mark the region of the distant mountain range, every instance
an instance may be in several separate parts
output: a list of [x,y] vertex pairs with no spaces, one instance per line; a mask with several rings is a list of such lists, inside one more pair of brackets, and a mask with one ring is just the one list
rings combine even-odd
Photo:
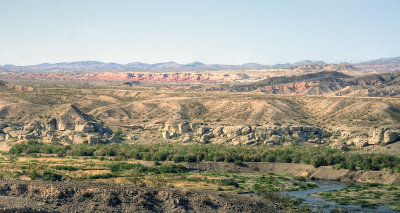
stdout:
[[[172,61],[152,64],[137,62],[125,64],[111,63],[105,63],[97,61],[82,61],[76,62],[46,63],[36,65],[18,66],[8,64],[6,65],[0,66],[0,71],[21,72],[44,72],[65,71],[82,72],[91,71],[95,72],[116,71],[149,71],[153,72],[170,71],[200,71],[233,70],[246,70],[250,69],[259,70],[264,69],[283,68],[308,65],[323,64],[327,64],[323,61],[314,61],[306,60],[301,62],[271,65],[264,65],[256,63],[247,63],[240,65],[207,64],[199,62],[195,62],[187,64],[180,64]],[[400,57],[394,57],[392,58],[385,58],[362,62],[363,63],[353,64],[355,67],[359,67],[367,69],[379,66],[381,69],[385,65],[389,65],[390,67],[395,69],[399,67],[400,63]]]

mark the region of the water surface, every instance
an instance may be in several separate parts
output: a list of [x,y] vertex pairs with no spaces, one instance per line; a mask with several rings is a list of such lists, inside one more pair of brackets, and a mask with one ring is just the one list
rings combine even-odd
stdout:
[[327,213],[334,209],[345,209],[351,212],[364,212],[373,213],[377,212],[382,213],[397,213],[400,211],[395,211],[390,209],[385,206],[380,206],[376,209],[364,208],[360,206],[351,204],[347,205],[340,205],[335,202],[315,197],[309,195],[313,194],[327,191],[336,190],[340,190],[347,187],[347,183],[336,181],[323,181],[317,180],[319,181],[313,181],[318,187],[311,189],[299,191],[284,192],[284,196],[285,195],[296,198],[300,198],[304,199],[303,204],[310,206],[313,211]]

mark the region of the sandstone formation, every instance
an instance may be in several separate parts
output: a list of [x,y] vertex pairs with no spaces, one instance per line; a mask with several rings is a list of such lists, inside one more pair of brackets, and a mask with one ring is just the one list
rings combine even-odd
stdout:
[[[344,150],[348,150],[347,146],[355,145],[359,147],[378,144],[383,145],[400,141],[400,129],[378,128],[371,129],[365,133],[365,130],[361,130],[356,128],[339,128],[329,131],[313,126],[296,126],[290,125],[286,126],[274,125],[258,126],[238,125],[234,126],[224,125],[219,125],[215,126],[202,123],[192,123],[184,122],[176,124],[165,124],[164,127],[159,129],[162,133],[162,137],[169,140],[173,139],[181,142],[216,143],[214,144],[227,143],[237,145],[257,145],[261,144],[274,145],[283,144],[286,142],[308,142],[318,144],[334,142],[331,147]],[[181,129],[184,125],[184,130]]]
[[2,124],[1,126],[0,140],[15,139],[22,140],[37,139],[41,139],[45,142],[81,143],[87,143],[94,144],[99,143],[120,142],[113,134],[112,130],[104,126],[104,124],[97,122],[90,116],[80,111],[76,106],[69,104],[58,109],[56,109],[62,112],[52,118],[45,120],[36,121],[26,124]]
[[12,89],[18,91],[33,91],[34,89],[32,87],[26,86],[21,85],[13,84],[6,82],[0,80],[0,88],[5,88]]

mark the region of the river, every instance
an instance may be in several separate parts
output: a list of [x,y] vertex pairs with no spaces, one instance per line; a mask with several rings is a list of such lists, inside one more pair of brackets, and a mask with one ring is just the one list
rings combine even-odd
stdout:
[[331,210],[336,209],[345,209],[350,212],[364,212],[373,213],[377,212],[382,213],[398,213],[400,212],[392,210],[384,206],[380,206],[376,209],[364,208],[360,206],[351,204],[349,205],[341,205],[336,203],[332,201],[327,200],[311,196],[309,195],[312,194],[334,190],[340,190],[346,187],[346,183],[341,182],[337,181],[313,181],[318,187],[312,189],[299,191],[284,192],[284,196],[285,195],[296,198],[300,198],[304,199],[303,204],[309,206],[313,211],[327,213],[331,212]]

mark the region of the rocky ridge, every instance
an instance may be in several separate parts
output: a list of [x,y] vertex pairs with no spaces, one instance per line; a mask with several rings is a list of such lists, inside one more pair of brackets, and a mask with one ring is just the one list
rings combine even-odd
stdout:
[[[201,123],[180,122],[175,124],[163,123],[131,126],[125,127],[136,131],[144,131],[148,129],[155,130],[161,135],[163,139],[184,143],[202,143],[242,145],[259,145],[263,144],[271,146],[306,142],[318,145],[325,144],[331,144],[331,147],[345,150],[350,146],[355,146],[362,147],[370,145],[384,145],[400,141],[400,129],[392,127],[367,128],[345,127],[329,128],[329,129],[306,125],[220,125]],[[85,143],[93,144],[100,143],[120,142],[111,129],[97,122],[72,105],[67,111],[57,117],[52,118],[45,122],[38,121],[24,125],[0,124],[0,141],[11,140],[17,138],[18,140],[41,139],[45,142],[59,142],[68,144],[72,143],[76,144]],[[134,135],[125,139],[135,138]]]
[[32,122],[27,124],[3,123],[0,126],[1,133],[0,134],[0,141],[16,139],[20,140],[37,139],[43,139],[44,142],[51,142],[74,143],[78,144],[81,143],[85,143],[94,144],[99,143],[120,142],[114,135],[112,130],[101,123],[96,121],[90,116],[82,112],[74,105],[69,104],[57,109],[63,112],[50,118]]
[[329,130],[313,126],[295,126],[289,125],[285,126],[277,125],[258,126],[240,125],[233,126],[221,125],[216,125],[212,126],[201,123],[193,123],[183,122],[178,124],[150,125],[144,128],[160,129],[163,139],[176,140],[183,143],[193,142],[204,143],[243,145],[258,145],[262,144],[271,145],[276,145],[288,143],[311,142],[309,143],[320,144],[332,143],[331,147],[343,149],[348,146],[354,146],[381,145],[388,144],[400,141],[400,129],[382,128],[358,129],[360,128],[338,128]]
[[34,89],[32,87],[26,86],[21,85],[13,84],[6,82],[0,80],[0,88],[12,89],[18,91],[33,91]]
[[389,73],[369,75],[358,77],[350,76],[340,72],[332,71],[323,71],[321,72],[313,73],[301,75],[272,77],[252,83],[232,86],[229,90],[236,91],[258,91],[269,94],[283,94],[306,95],[329,95],[342,96],[346,95],[361,96],[375,96],[379,97],[392,96],[398,96],[400,93],[399,85],[400,73]]

